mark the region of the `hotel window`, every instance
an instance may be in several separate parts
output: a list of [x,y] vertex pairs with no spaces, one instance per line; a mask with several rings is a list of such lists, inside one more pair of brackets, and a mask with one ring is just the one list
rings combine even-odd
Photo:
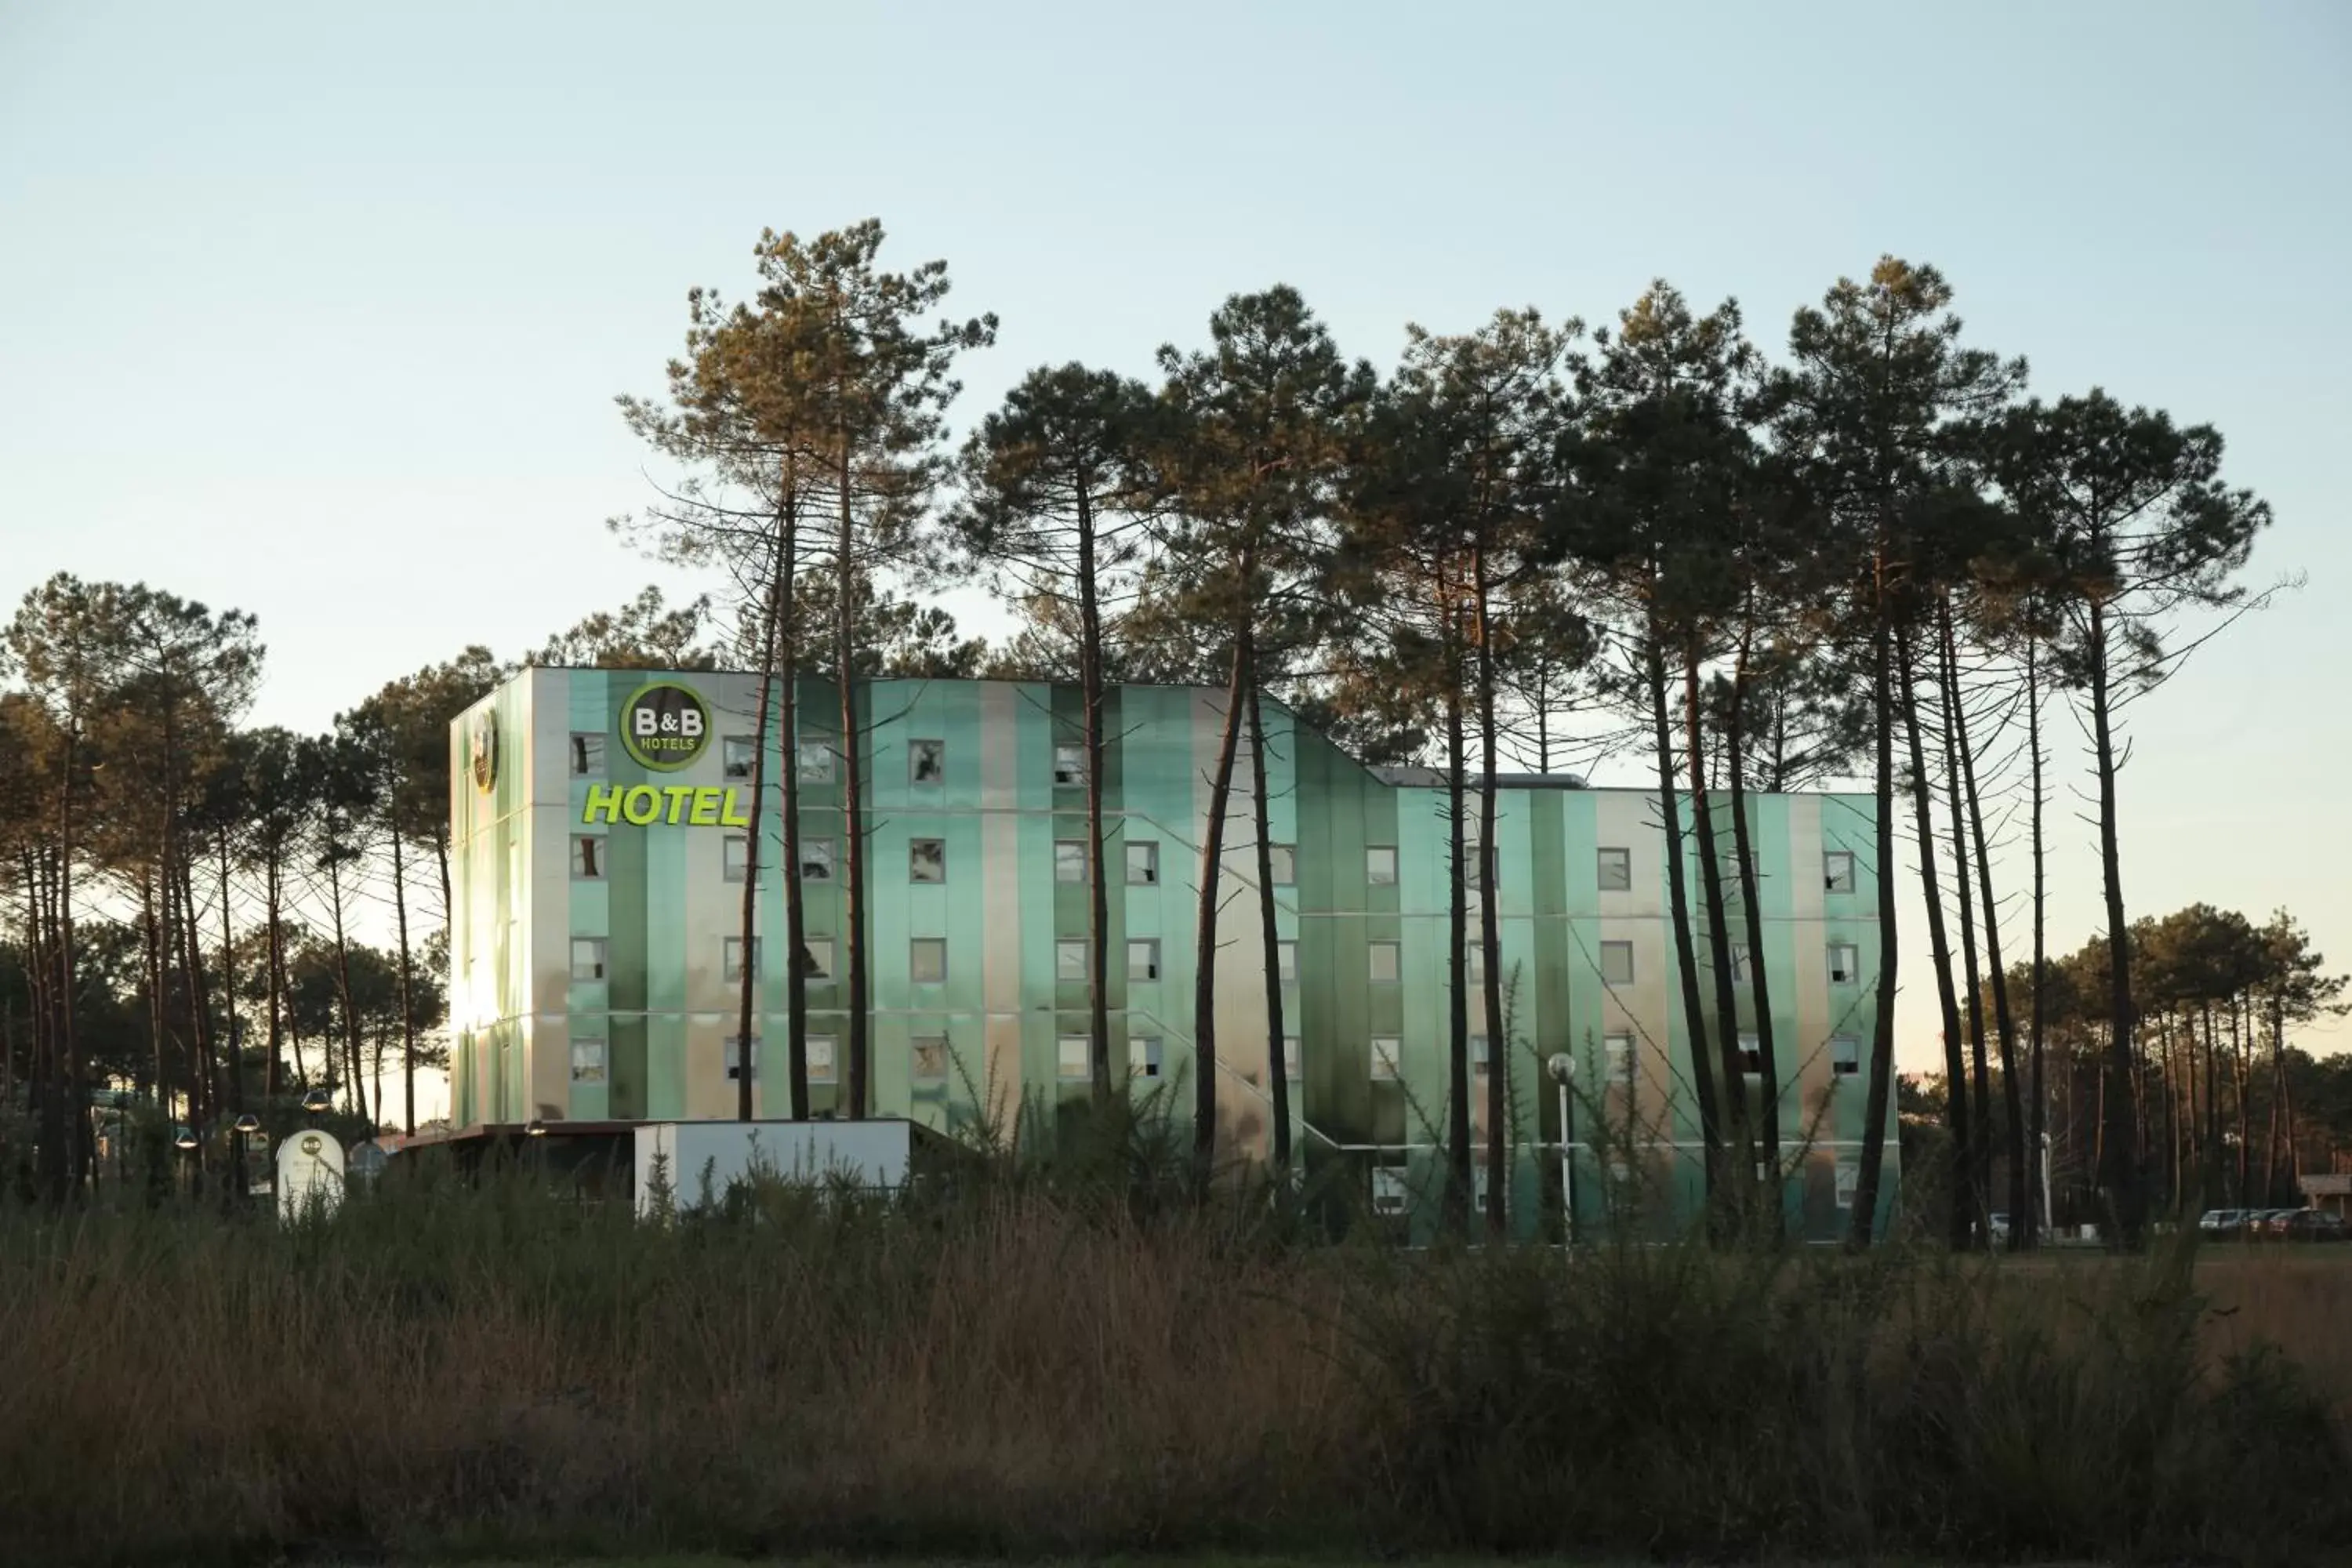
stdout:
[[915,1036],[911,1041],[910,1076],[917,1081],[942,1081],[948,1075],[948,1039],[944,1035]]
[[813,783],[829,783],[834,780],[835,753],[831,744],[824,740],[801,740],[796,748],[797,765],[800,781]]
[[813,938],[803,941],[801,964],[803,976],[808,980],[829,982],[834,978],[835,944],[831,938]]
[[1634,978],[1633,944],[1629,941],[1604,941],[1600,943],[1599,954],[1601,977],[1604,984],[1631,984]]
[[[741,1043],[739,1037],[730,1036],[724,1038],[723,1048],[726,1079],[730,1081],[740,1081],[742,1075],[742,1058]],[[750,1058],[751,1079],[758,1081],[761,1059],[761,1042],[759,1037],[753,1037],[751,1042]]]
[[1055,744],[1053,757],[1053,782],[1055,787],[1080,787],[1086,783],[1086,755],[1083,744],[1064,742]]
[[[722,979],[728,982],[738,982],[743,977],[743,940],[740,937],[722,938]],[[755,979],[760,970],[760,940],[755,937],[751,945],[751,968]]]
[[1469,1037],[1469,1049],[1471,1068],[1475,1074],[1486,1074],[1490,1067],[1488,1037],[1484,1034],[1474,1034]]
[[1830,983],[1837,984],[1850,984],[1858,982],[1859,961],[1858,948],[1853,943],[1831,942],[1827,949]]
[[909,842],[909,868],[910,882],[919,884],[938,884],[945,882],[945,841],[940,837],[913,838]]
[[752,775],[756,753],[756,742],[752,737],[731,735],[721,738],[722,775],[729,780],[749,780]]
[[1465,944],[1466,971],[1468,979],[1473,982],[1483,982],[1486,974],[1485,943],[1474,935]]
[[1840,1159],[1835,1165],[1834,1181],[1835,1206],[1840,1209],[1851,1209],[1857,1199],[1860,1170],[1859,1163]]
[[571,943],[571,979],[576,983],[603,982],[606,977],[606,938],[573,937]]
[[722,853],[723,880],[732,883],[741,883],[746,879],[749,856],[749,837],[742,835],[729,835],[723,839]]
[[1062,839],[1054,843],[1054,862],[1055,880],[1058,883],[1076,884],[1087,881],[1087,846],[1084,840]]
[[1861,1043],[1859,1037],[1848,1033],[1832,1036],[1829,1044],[1832,1074],[1835,1076],[1855,1076],[1860,1072]]
[[1366,871],[1368,883],[1376,886],[1394,886],[1398,880],[1398,851],[1394,846],[1370,846],[1366,849]]
[[830,838],[803,838],[798,847],[801,879],[812,881],[829,881],[833,879],[835,862],[835,841]]
[[912,982],[918,984],[944,984],[947,978],[948,965],[947,942],[943,938],[912,938],[909,946],[909,975]]
[[1156,939],[1134,939],[1128,942],[1128,977],[1130,982],[1157,982],[1160,977],[1160,942]]
[[571,774],[575,777],[594,778],[604,776],[605,770],[605,736],[598,732],[574,732],[570,737]]
[[1732,947],[1730,954],[1732,973],[1735,981],[1744,984],[1751,979],[1751,967],[1748,950],[1743,945]]
[[942,784],[944,781],[944,741],[933,739],[919,739],[908,742],[909,784],[919,786]]
[[1370,1043],[1370,1070],[1371,1079],[1376,1081],[1394,1081],[1400,1077],[1401,1038],[1396,1037],[1373,1037]]
[[1055,978],[1060,984],[1085,983],[1089,979],[1087,942],[1082,939],[1057,940],[1055,946]]
[[1156,1079],[1161,1076],[1162,1059],[1161,1041],[1158,1037],[1139,1035],[1130,1037],[1130,1072],[1132,1078]]
[[1762,1066],[1759,1036],[1755,1032],[1740,1031],[1738,1036],[1738,1048],[1743,1074],[1761,1079]]
[[1465,889],[1474,892],[1485,891],[1486,880],[1485,859],[1475,840],[1465,840],[1463,850],[1464,883]]
[[1829,851],[1824,853],[1824,890],[1832,893],[1853,893],[1855,886],[1855,860],[1852,851]]
[[1301,1080],[1303,1074],[1301,1046],[1301,1037],[1295,1035],[1286,1035],[1283,1043],[1283,1062],[1286,1079],[1294,1084]]
[[835,1077],[835,1037],[828,1035],[811,1035],[803,1037],[808,1079],[811,1083],[833,1083]]
[[1401,951],[1399,942],[1392,941],[1374,941],[1368,943],[1368,977],[1373,983],[1396,983],[1401,977]]
[[601,1037],[575,1037],[571,1044],[571,1079],[574,1084],[603,1084],[606,1078],[606,1042]]
[[593,880],[604,879],[605,852],[605,837],[598,835],[580,835],[572,837],[571,863],[572,879],[578,880]]
[[1400,1215],[1406,1212],[1408,1195],[1405,1172],[1402,1167],[1382,1165],[1374,1167],[1370,1173],[1371,1190],[1370,1204],[1375,1215]]
[[1057,1036],[1057,1075],[1063,1081],[1084,1081],[1091,1079],[1090,1037],[1086,1034]]
[[1296,983],[1298,978],[1297,953],[1297,943],[1294,939],[1277,942],[1277,978],[1284,983]]
[[1629,891],[1632,884],[1630,849],[1622,847],[1602,847],[1598,850],[1597,869],[1597,884],[1600,891]]
[[1126,879],[1129,885],[1156,886],[1159,881],[1159,845],[1155,840],[1129,841],[1125,846]]
[[1296,846],[1286,844],[1274,844],[1267,847],[1271,881],[1276,887],[1296,886]]
[[1617,1032],[1603,1035],[1603,1043],[1606,1071],[1612,1081],[1629,1076],[1633,1057],[1634,1038],[1631,1033]]

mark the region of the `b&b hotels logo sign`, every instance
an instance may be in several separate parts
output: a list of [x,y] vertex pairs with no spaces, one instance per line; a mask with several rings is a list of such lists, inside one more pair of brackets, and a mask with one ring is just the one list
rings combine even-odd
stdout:
[[[642,688],[623,705],[619,718],[619,738],[626,756],[649,770],[670,773],[689,767],[708,751],[711,727],[708,705],[696,691],[677,682],[656,681]],[[732,787],[682,785],[668,786],[595,784],[589,788],[583,812],[583,822],[745,826],[749,825]]]

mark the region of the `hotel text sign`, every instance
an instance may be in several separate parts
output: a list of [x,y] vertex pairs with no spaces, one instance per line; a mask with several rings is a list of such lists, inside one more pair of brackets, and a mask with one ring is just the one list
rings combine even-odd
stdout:
[[748,827],[749,819],[733,787],[677,785],[671,786],[595,784],[588,789],[581,819],[583,823],[625,823],[638,826],[656,824]]

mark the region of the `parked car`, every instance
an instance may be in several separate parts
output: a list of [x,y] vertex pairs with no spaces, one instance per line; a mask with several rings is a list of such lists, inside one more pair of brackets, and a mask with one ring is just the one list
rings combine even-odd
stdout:
[[2289,1207],[2281,1207],[2252,1211],[2247,1221],[2247,1233],[2252,1237],[2261,1239],[2274,1239],[2284,1234],[2284,1221],[2301,1210]]
[[2247,1214],[2247,1210],[2237,1208],[2208,1210],[2199,1220],[2199,1230],[2205,1237],[2218,1239],[2242,1235]]
[[2284,1239],[2294,1242],[2338,1242],[2352,1238],[2352,1228],[2341,1215],[2325,1210],[2305,1209],[2292,1212],[2280,1223],[2279,1233]]

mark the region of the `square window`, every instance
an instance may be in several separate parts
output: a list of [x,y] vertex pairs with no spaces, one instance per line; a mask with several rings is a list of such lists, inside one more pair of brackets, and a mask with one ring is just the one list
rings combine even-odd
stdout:
[[1631,1033],[1617,1032],[1603,1035],[1604,1057],[1608,1072],[1612,1079],[1624,1076],[1630,1073],[1633,1058],[1634,1038]]
[[916,1081],[942,1081],[948,1075],[948,1039],[944,1035],[915,1036],[911,1041],[910,1075]]
[[1278,887],[1295,886],[1297,874],[1295,847],[1287,844],[1274,844],[1267,847],[1272,884]]
[[[743,941],[739,935],[722,938],[722,979],[728,982],[740,981],[743,976]],[[760,966],[760,940],[754,937],[750,950],[751,973],[756,978]]]
[[1297,943],[1294,939],[1277,942],[1277,978],[1284,983],[1296,983],[1298,977]]
[[605,736],[599,732],[574,732],[570,737],[570,769],[572,776],[592,778],[604,777],[605,770]]
[[1401,977],[1401,944],[1394,941],[1374,941],[1368,943],[1368,978],[1374,983],[1396,983]]
[[831,938],[811,938],[803,941],[801,964],[803,976],[810,981],[830,982],[835,976],[835,944]]
[[1407,1187],[1404,1169],[1397,1166],[1381,1165],[1371,1169],[1371,1207],[1376,1215],[1400,1215],[1405,1212],[1407,1205]]
[[606,980],[606,938],[573,937],[571,942],[571,979],[576,983],[592,983]]
[[1762,1069],[1759,1037],[1757,1033],[1743,1031],[1738,1035],[1738,1048],[1743,1075],[1760,1078]]
[[909,874],[911,882],[919,884],[938,884],[945,882],[945,840],[934,837],[913,838],[909,842]]
[[1053,759],[1053,783],[1057,787],[1081,787],[1086,782],[1086,755],[1083,744],[1064,742],[1055,744]]
[[1370,846],[1366,849],[1366,871],[1368,883],[1376,886],[1392,886],[1398,882],[1398,851],[1394,846]]
[[1054,847],[1055,879],[1057,883],[1078,884],[1087,881],[1087,846],[1084,840],[1063,839],[1055,841]]
[[944,741],[933,739],[918,739],[908,742],[908,776],[911,786],[938,785],[944,783]]
[[1858,1036],[1848,1034],[1832,1035],[1829,1042],[1832,1072],[1833,1076],[1855,1076],[1860,1070],[1862,1043]]
[[1471,1035],[1468,1040],[1471,1068],[1474,1073],[1484,1074],[1489,1069],[1489,1050],[1488,1037],[1483,1033]]
[[804,740],[800,741],[796,749],[798,775],[802,782],[830,783],[835,779],[835,752],[830,742],[823,740]]
[[1736,946],[1730,951],[1731,969],[1734,980],[1745,984],[1750,980],[1752,970],[1748,950],[1744,946]]
[[1088,944],[1084,939],[1062,939],[1055,942],[1055,977],[1057,982],[1066,984],[1084,984],[1089,980]]
[[1827,950],[1830,982],[1838,984],[1850,984],[1858,982],[1859,961],[1858,949],[1855,944],[1845,942],[1831,942]]
[[1840,1209],[1851,1209],[1858,1195],[1860,1168],[1858,1162],[1841,1160],[1835,1165],[1834,1183],[1835,1205]]
[[947,978],[948,967],[947,942],[943,938],[919,937],[909,940],[909,975],[912,982],[918,984],[944,984]]
[[580,880],[604,879],[605,873],[605,838],[601,835],[580,835],[572,837],[571,863],[572,879]]
[[1373,1037],[1370,1043],[1370,1076],[1374,1081],[1395,1081],[1400,1076],[1402,1040],[1396,1037]]
[[756,755],[756,743],[753,737],[731,735],[723,737],[721,744],[722,775],[729,780],[749,780],[752,775]]
[[1633,944],[1629,941],[1604,941],[1599,944],[1601,978],[1605,984],[1631,984],[1634,977]]
[[723,880],[731,883],[742,883],[747,878],[750,849],[750,841],[747,835],[729,835],[724,837],[722,848],[722,866]]
[[1162,1075],[1162,1047],[1160,1037],[1150,1036],[1132,1036],[1130,1039],[1130,1075],[1136,1079],[1157,1079]]
[[835,1077],[835,1038],[830,1035],[810,1035],[804,1037],[804,1047],[808,1079],[811,1083],[832,1083]]
[[1283,1039],[1283,1059],[1285,1078],[1288,1082],[1297,1083],[1301,1079],[1303,1073],[1300,1036],[1287,1035]]
[[1825,890],[1832,893],[1853,893],[1855,884],[1855,860],[1852,851],[1829,851],[1824,854],[1824,879]]
[[1090,1036],[1083,1034],[1057,1036],[1057,1077],[1064,1081],[1083,1081],[1091,1079]]
[[602,1084],[606,1079],[606,1041],[600,1037],[574,1037],[571,1044],[571,1079],[576,1084]]
[[1156,886],[1159,881],[1159,844],[1155,841],[1145,840],[1139,841],[1130,840],[1125,846],[1125,858],[1127,880],[1129,885]]
[[1484,892],[1486,885],[1486,868],[1477,842],[1469,839],[1464,845],[1464,882],[1465,889],[1474,892]]
[[1134,939],[1128,942],[1128,977],[1130,982],[1157,982],[1160,977],[1160,942],[1156,939]]
[[798,847],[801,879],[811,881],[829,881],[833,879],[835,862],[835,841],[829,838],[803,838]]
[[[729,1036],[724,1040],[723,1045],[726,1079],[730,1081],[740,1081],[742,1074],[740,1041],[740,1037]],[[753,1037],[750,1045],[751,1075],[754,1081],[758,1080],[761,1062],[761,1043],[758,1037]]]
[[1630,849],[1623,847],[1602,847],[1598,850],[1597,869],[1598,889],[1601,891],[1630,891],[1632,883]]
[[1486,974],[1485,943],[1474,935],[1467,942],[1465,955],[1467,977],[1471,982],[1483,982]]

